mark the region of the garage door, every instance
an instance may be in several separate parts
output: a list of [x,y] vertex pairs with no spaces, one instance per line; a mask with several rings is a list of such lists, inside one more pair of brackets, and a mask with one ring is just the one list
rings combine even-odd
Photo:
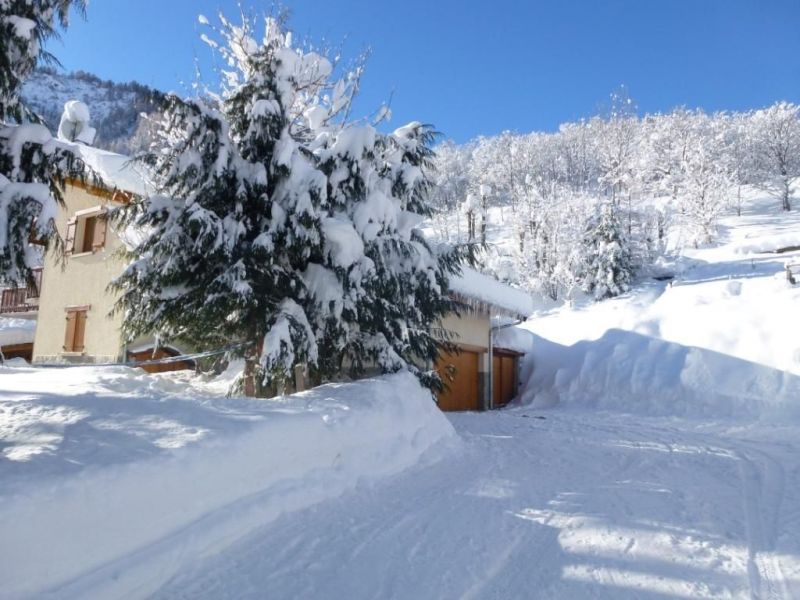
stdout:
[[493,356],[493,403],[494,407],[500,407],[505,405],[516,395],[515,383],[516,357],[497,354]]
[[479,353],[463,350],[457,354],[441,353],[435,367],[448,388],[439,394],[439,407],[445,411],[479,410],[478,377]]

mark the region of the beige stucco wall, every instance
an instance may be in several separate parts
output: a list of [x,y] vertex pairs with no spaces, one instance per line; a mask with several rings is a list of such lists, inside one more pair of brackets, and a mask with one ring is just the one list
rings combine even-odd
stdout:
[[441,321],[441,327],[456,334],[451,341],[458,344],[471,347],[474,350],[488,350],[490,327],[490,318],[488,313],[482,313],[471,311],[463,311],[459,317],[454,314],[450,314]]
[[[122,357],[121,315],[109,316],[115,297],[106,290],[109,282],[121,272],[123,262],[113,254],[121,247],[121,242],[113,231],[113,227],[110,223],[107,230],[105,247],[93,253],[74,254],[66,258],[63,265],[54,250],[49,251],[45,259],[33,356],[34,362],[97,362],[116,361]],[[63,240],[66,234],[67,222],[76,212],[108,204],[108,200],[81,188],[68,185],[64,197],[66,208],[60,211],[56,219],[56,226]],[[85,327],[84,350],[82,354],[65,353],[63,349],[66,324],[66,307],[89,305]]]

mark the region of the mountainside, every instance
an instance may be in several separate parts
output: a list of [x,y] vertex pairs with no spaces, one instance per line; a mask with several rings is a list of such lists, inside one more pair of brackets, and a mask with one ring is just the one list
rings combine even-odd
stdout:
[[61,73],[52,69],[42,69],[34,73],[23,86],[23,100],[44,119],[51,131],[56,132],[65,103],[70,100],[81,100],[89,106],[91,118],[90,124],[97,129],[96,147],[126,154],[131,154],[146,147],[149,139],[150,124],[141,116],[151,114],[159,110],[164,97],[163,93],[136,82],[120,83],[104,80],[85,72]]

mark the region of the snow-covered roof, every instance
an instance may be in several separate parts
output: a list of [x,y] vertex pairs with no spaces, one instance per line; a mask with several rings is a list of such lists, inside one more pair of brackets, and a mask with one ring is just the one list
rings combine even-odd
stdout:
[[457,294],[484,303],[502,311],[521,318],[526,318],[532,314],[534,310],[533,299],[529,294],[519,289],[510,286],[468,267],[463,267],[460,275],[450,278],[450,289]]
[[146,172],[142,165],[134,162],[130,157],[78,143],[70,143],[62,142],[69,146],[78,157],[100,177],[107,186],[140,195],[146,195],[154,191]]
[[9,317],[0,317],[0,346],[30,343],[34,341],[36,326],[36,321],[33,320]]

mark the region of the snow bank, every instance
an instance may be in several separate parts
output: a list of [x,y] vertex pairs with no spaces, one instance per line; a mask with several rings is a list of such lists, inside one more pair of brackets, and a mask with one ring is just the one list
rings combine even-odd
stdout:
[[580,342],[569,347],[560,346],[540,338],[536,340],[537,356],[533,379],[523,397],[542,407],[556,404],[587,407],[650,415],[707,418],[768,419],[789,417],[795,419],[800,417],[800,377],[784,371],[710,350],[678,344],[624,330],[610,330],[598,340]]
[[[414,465],[430,447],[455,437],[453,429],[412,375],[405,373],[348,384],[332,384],[282,399],[259,401],[243,399],[177,400],[162,390],[161,397],[138,397],[134,383],[143,381],[142,376],[112,369],[110,376],[88,368],[57,371],[5,368],[0,384],[0,397],[11,410],[0,411],[0,420],[35,420],[43,413],[53,423],[63,416],[68,431],[88,441],[98,436],[102,442],[69,477],[58,476],[60,469],[24,474],[11,489],[0,490],[0,575],[4,596],[17,597],[50,593],[60,598],[146,597],[180,569],[228,545],[283,513],[297,510]],[[177,437],[184,447],[153,450],[147,433],[140,435],[143,424],[168,427],[175,420],[204,425],[184,428]],[[64,389],[68,395],[20,391],[29,379],[39,378],[34,390],[45,390],[44,377],[49,378],[48,386]],[[50,453],[75,452],[74,445],[62,442],[50,445]],[[167,388],[189,391],[186,385],[153,377]],[[142,401],[150,414],[126,418],[125,409],[135,414]],[[12,475],[27,464],[1,461]],[[28,455],[29,469],[35,471],[38,455]],[[12,436],[23,436],[25,428],[11,426]],[[79,388],[86,381],[93,382],[89,391]],[[15,401],[28,409],[13,411]],[[51,423],[43,423],[36,433],[41,434]]]
[[514,326],[509,326],[497,330],[494,334],[494,346],[500,348],[508,349],[527,354],[532,351],[535,336],[529,331],[520,327]]
[[450,289],[462,295],[494,305],[521,316],[526,317],[533,313],[534,305],[532,297],[528,293],[500,282],[493,278],[468,267],[463,267],[460,275],[450,278]]
[[745,255],[763,253],[774,252],[791,247],[795,248],[800,247],[800,232],[796,231],[792,232],[779,234],[774,234],[757,238],[753,240],[748,240],[740,241],[732,245],[734,252]]
[[7,317],[0,317],[0,347],[7,345],[33,343],[35,335],[36,325],[36,320]]

